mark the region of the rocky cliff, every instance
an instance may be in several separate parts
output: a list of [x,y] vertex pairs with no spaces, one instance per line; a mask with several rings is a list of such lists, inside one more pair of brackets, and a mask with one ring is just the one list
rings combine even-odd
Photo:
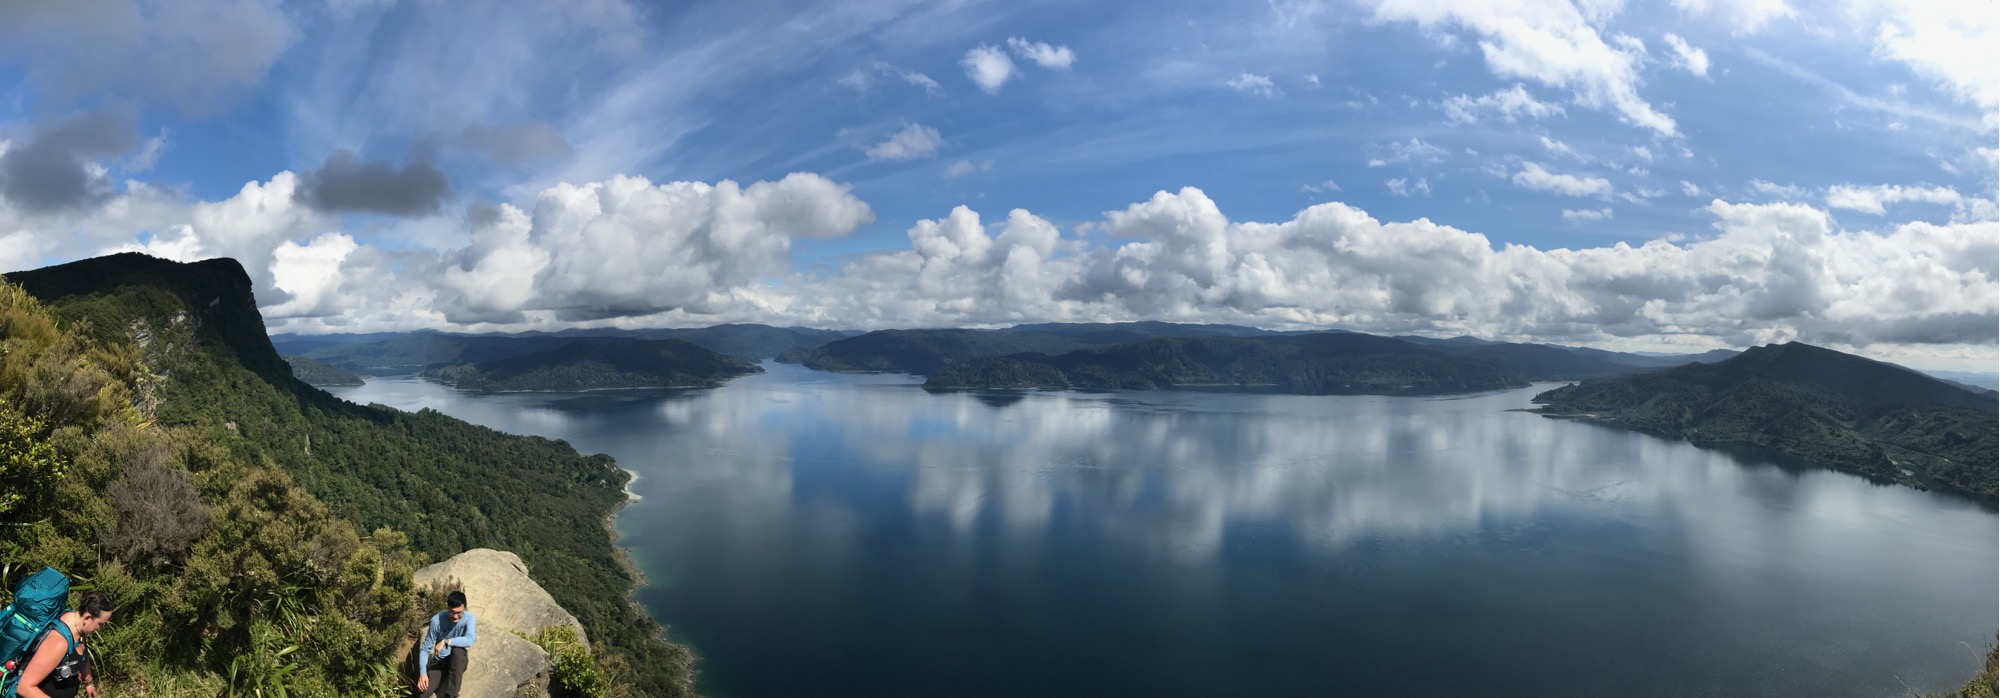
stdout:
[[[466,594],[468,611],[478,620],[478,634],[461,692],[462,698],[511,698],[546,695],[551,664],[548,654],[540,647],[515,633],[534,635],[549,626],[568,626],[588,643],[583,625],[530,577],[526,566],[515,553],[486,549],[473,549],[417,571],[413,577],[417,588],[458,589]],[[409,662],[413,668],[416,656],[412,652]]]

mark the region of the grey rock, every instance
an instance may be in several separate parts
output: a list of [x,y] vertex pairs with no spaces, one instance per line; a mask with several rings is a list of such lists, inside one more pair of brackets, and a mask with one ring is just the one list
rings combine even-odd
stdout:
[[588,642],[582,625],[529,576],[525,564],[514,553],[487,549],[474,549],[416,571],[413,579],[417,586],[447,586],[455,582],[467,596],[467,610],[477,618],[478,634],[462,686],[461,698],[510,698],[545,694],[551,663],[545,651],[514,633],[537,634],[546,626],[561,625],[570,627]]

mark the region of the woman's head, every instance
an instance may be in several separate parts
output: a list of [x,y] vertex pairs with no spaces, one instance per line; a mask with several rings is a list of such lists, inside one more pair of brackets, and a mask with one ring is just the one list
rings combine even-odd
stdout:
[[102,591],[89,591],[82,595],[78,609],[80,617],[79,630],[84,633],[92,633],[100,629],[111,620],[113,612],[110,599]]

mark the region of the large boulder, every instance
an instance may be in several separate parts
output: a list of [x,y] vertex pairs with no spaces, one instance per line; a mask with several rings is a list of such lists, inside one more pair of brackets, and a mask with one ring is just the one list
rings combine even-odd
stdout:
[[530,578],[525,564],[512,552],[476,548],[417,571],[413,579],[417,586],[456,586],[467,595],[467,610],[476,617],[478,634],[463,683],[460,698],[512,698],[545,694],[551,663],[545,651],[514,633],[533,635],[552,625],[569,626],[582,638],[587,638],[582,624]]

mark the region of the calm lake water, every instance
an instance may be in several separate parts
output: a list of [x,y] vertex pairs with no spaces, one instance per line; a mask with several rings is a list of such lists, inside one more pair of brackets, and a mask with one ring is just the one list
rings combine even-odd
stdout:
[[703,690],[721,698],[824,696],[1900,696],[1957,685],[1975,671],[1999,624],[2000,542],[1994,513],[1967,501],[1823,471],[1789,469],[1627,431],[1518,413],[1539,388],[1447,398],[1329,397],[1191,392],[926,394],[911,376],[831,374],[766,363],[767,373],[706,391],[467,395],[414,379],[382,378],[335,394],[410,410],[428,407],[501,430],[566,439],[584,452],[607,452],[639,477],[616,527],[650,581],[637,598],[703,656]]

